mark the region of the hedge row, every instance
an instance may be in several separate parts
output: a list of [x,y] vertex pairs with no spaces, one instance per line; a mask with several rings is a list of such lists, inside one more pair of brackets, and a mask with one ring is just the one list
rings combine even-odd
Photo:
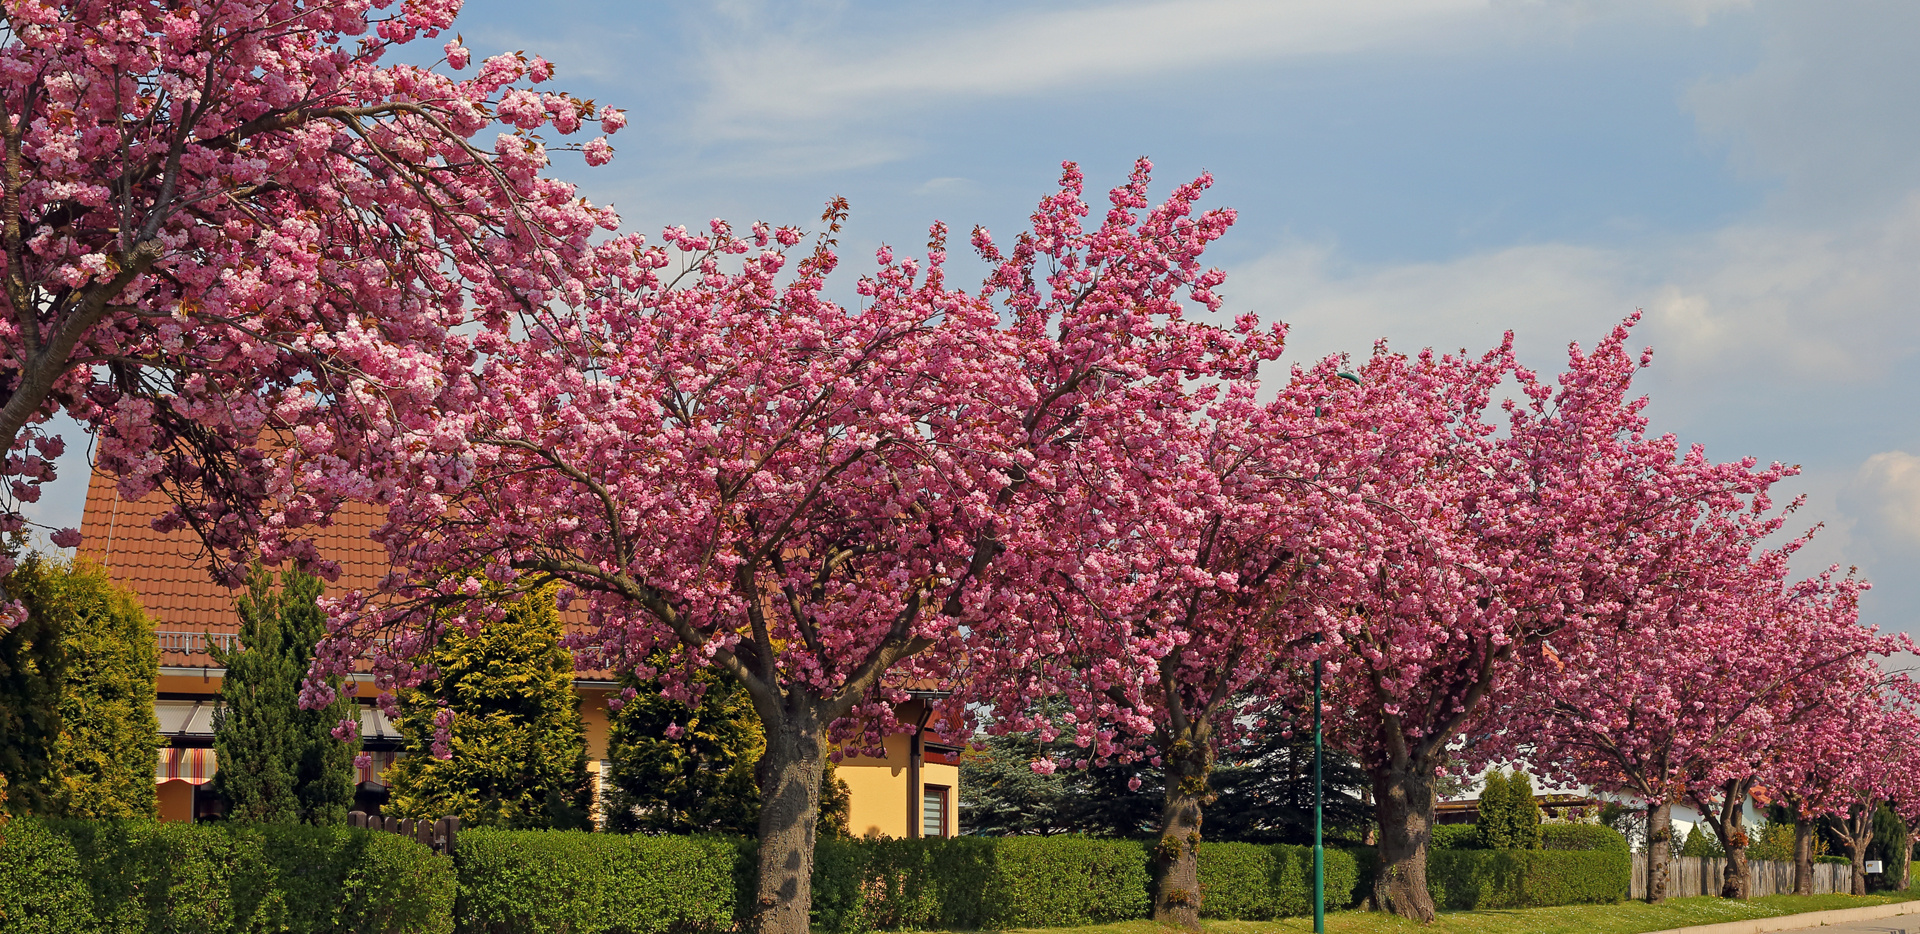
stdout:
[[1072,837],[1003,837],[924,840],[822,841],[816,852],[813,894],[815,929],[836,934],[877,930],[927,928],[984,928],[1082,925],[1139,918],[1147,914],[1149,875],[1145,848],[1140,842]]
[[[1239,843],[1202,843],[1199,848],[1199,870],[1203,917],[1226,920],[1264,920],[1312,914],[1313,855],[1311,847],[1279,845],[1267,846]],[[1328,850],[1324,854],[1325,896],[1329,909],[1351,907],[1360,877],[1359,863],[1351,852]]]
[[[1569,823],[1548,823],[1541,826],[1540,848],[1551,850],[1614,850],[1627,851],[1629,847],[1625,837],[1613,828],[1597,824]],[[1485,849],[1476,824],[1439,824],[1432,827],[1431,846],[1437,850],[1477,850]]]
[[0,829],[0,934],[220,934],[262,931],[371,934],[448,934],[452,929],[454,879],[452,862],[415,842],[395,835],[337,828],[130,822],[39,821],[18,818]]
[[1427,861],[1428,888],[1439,908],[1458,910],[1517,908],[1615,902],[1627,897],[1631,868],[1628,853],[1625,849],[1575,849],[1432,850]]
[[464,934],[510,934],[514,932],[631,932],[635,934],[731,926],[736,910],[739,844],[727,839],[557,832],[474,829],[461,832],[456,853],[458,866],[457,929]]

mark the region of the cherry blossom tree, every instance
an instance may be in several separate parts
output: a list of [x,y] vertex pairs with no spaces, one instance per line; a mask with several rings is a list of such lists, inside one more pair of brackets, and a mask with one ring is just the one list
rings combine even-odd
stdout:
[[1270,712],[1291,718],[1297,699],[1290,672],[1313,655],[1318,618],[1306,611],[1297,587],[1312,557],[1303,546],[1311,534],[1348,503],[1346,493],[1314,469],[1325,460],[1314,447],[1345,442],[1317,418],[1326,397],[1348,386],[1331,359],[1294,377],[1274,402],[1258,405],[1253,380],[1204,387],[1179,405],[1136,414],[1136,426],[1120,437],[1125,455],[1106,461],[1117,472],[1083,488],[1093,499],[1081,508],[1100,519],[1072,526],[1094,537],[1070,543],[1087,558],[1080,566],[1064,566],[1016,627],[1002,627],[969,647],[969,693],[995,710],[990,732],[1031,731],[1051,743],[1065,727],[1084,755],[1066,764],[1042,759],[1037,769],[1102,767],[1119,760],[1164,771],[1165,798],[1157,835],[1154,920],[1197,929],[1201,907],[1197,852],[1205,806],[1214,800],[1209,779],[1219,751]]
[[1810,711],[1760,777],[1769,792],[1790,805],[1799,823],[1796,844],[1796,891],[1811,895],[1811,831],[1814,820],[1829,817],[1852,862],[1852,894],[1866,895],[1865,853],[1873,838],[1873,814],[1887,801],[1909,801],[1920,795],[1920,689],[1904,674],[1886,675],[1872,659],[1866,659],[1839,681],[1856,693],[1827,692],[1826,703]]
[[[1348,395],[1369,414],[1355,423],[1351,494],[1364,509],[1329,531],[1318,548],[1312,590],[1347,621],[1334,687],[1341,704],[1354,712],[1340,732],[1373,771],[1382,837],[1376,897],[1383,906],[1409,917],[1431,919],[1434,910],[1423,876],[1437,771],[1463,737],[1495,733],[1511,702],[1519,671],[1537,662],[1547,640],[1610,610],[1608,582],[1630,574],[1639,543],[1675,509],[1685,510],[1702,496],[1748,493],[1765,480],[1749,462],[1712,466],[1695,451],[1680,456],[1672,439],[1646,436],[1643,399],[1630,397],[1632,376],[1651,358],[1626,351],[1631,318],[1586,352],[1574,346],[1556,390],[1515,365],[1505,344],[1477,360],[1423,355],[1417,362],[1378,353],[1361,372],[1361,392]],[[1519,382],[1520,399],[1506,403],[1508,430],[1498,437],[1482,416],[1497,383],[1511,375]],[[1489,753],[1470,748],[1459,752],[1472,761]]]
[[[531,87],[552,75],[543,60],[503,55],[462,79],[471,54],[455,40],[434,68],[381,64],[389,50],[449,28],[460,0],[238,0],[222,3],[22,0],[5,3],[0,27],[0,443],[7,452],[0,533],[18,537],[27,527],[20,504],[35,501],[66,441],[48,431],[49,421],[63,414],[83,422],[96,444],[96,467],[118,477],[122,495],[137,498],[158,488],[175,501],[160,524],[202,536],[219,578],[234,584],[244,575],[252,542],[264,532],[292,532],[322,518],[311,503],[294,502],[269,529],[262,521],[274,509],[269,453],[275,433],[335,415],[343,397],[400,411],[431,412],[447,371],[467,366],[464,348],[478,330],[500,332],[565,288],[566,270],[590,252],[588,236],[616,218],[545,175],[550,151],[533,130],[570,134],[595,121],[608,134],[625,124],[621,112]],[[268,558],[298,558],[326,572],[309,549],[269,533]],[[612,153],[603,138],[563,147],[603,164]],[[487,127],[505,123],[495,142],[478,142]],[[58,546],[78,543],[77,532],[58,529]]]
[[[767,733],[755,926],[765,932],[807,931],[818,780],[831,746],[877,753],[909,685],[947,680],[968,636],[1020,623],[1025,606],[1081,556],[1067,548],[1089,477],[1108,475],[1138,414],[1178,405],[1204,381],[1244,379],[1279,343],[1248,316],[1228,330],[1189,322],[1186,301],[1217,308],[1220,273],[1199,266],[1200,252],[1231,224],[1231,211],[1193,211],[1206,177],[1151,205],[1144,159],[1097,224],[1084,226],[1081,175],[1072,165],[1006,254],[980,229],[972,240],[994,272],[976,293],[947,286],[945,228],[935,225],[924,261],[878,251],[879,272],[858,282],[862,308],[845,308],[822,297],[843,205],[831,207],[816,248],[780,279],[798,232],[757,225],[742,235],[716,220],[705,233],[669,228],[660,247],[630,236],[609,244],[580,292],[548,307],[522,340],[496,342],[462,381],[462,406],[437,421],[392,424],[356,435],[301,429],[293,487],[386,503],[390,521],[378,533],[399,569],[380,592],[343,601],[316,677],[369,653],[383,692],[419,677],[411,661],[448,626],[488,626],[500,595],[557,584],[586,601],[589,632],[575,640],[585,663],[618,666],[664,682],[668,696],[691,700],[691,671],[719,665],[746,687]],[[966,710],[951,703],[931,727],[956,736],[967,731]]]

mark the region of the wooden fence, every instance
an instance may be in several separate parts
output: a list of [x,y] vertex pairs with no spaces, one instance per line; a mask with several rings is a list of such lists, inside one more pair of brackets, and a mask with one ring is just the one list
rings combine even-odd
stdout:
[[[1669,876],[1668,895],[1675,897],[1721,894],[1726,862],[1724,858],[1700,857],[1674,857]],[[1760,861],[1749,861],[1749,896],[1758,896],[1794,893],[1794,863],[1785,861]],[[1851,891],[1851,867],[1843,864],[1815,863],[1813,867],[1813,894],[1845,893]],[[1645,854],[1636,853],[1633,858],[1630,891],[1630,898],[1645,898],[1647,889]]]
[[457,835],[461,825],[460,819],[455,817],[445,817],[435,820],[403,818],[370,814],[356,810],[348,813],[348,824],[352,827],[389,832],[410,837],[444,855],[451,856],[456,853]]

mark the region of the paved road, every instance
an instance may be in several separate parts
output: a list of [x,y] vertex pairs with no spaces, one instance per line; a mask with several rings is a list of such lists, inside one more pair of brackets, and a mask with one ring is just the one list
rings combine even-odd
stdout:
[[1820,932],[1820,934],[1920,934],[1920,914],[1911,914],[1888,918],[1844,924],[1793,929],[1779,934],[1798,934],[1798,932]]

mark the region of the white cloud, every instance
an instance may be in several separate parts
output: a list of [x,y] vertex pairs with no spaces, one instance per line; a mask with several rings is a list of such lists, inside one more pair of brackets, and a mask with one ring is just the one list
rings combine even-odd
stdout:
[[[1920,348],[1920,204],[1915,195],[1876,219],[1831,231],[1746,223],[1701,235],[1607,248],[1562,244],[1516,246],[1441,262],[1347,267],[1329,246],[1289,244],[1231,273],[1227,288],[1236,305],[1293,323],[1296,348],[1311,355],[1340,350],[1363,352],[1379,337],[1390,336],[1401,347],[1484,348],[1509,327],[1519,332],[1523,350],[1537,353],[1571,340],[1590,341],[1637,307],[1646,313],[1638,337],[1658,347],[1663,367],[1690,374],[1689,381],[1788,377],[1822,384],[1875,382]],[[1529,355],[1542,366],[1558,361]]]
[[1880,550],[1896,553],[1920,551],[1920,456],[1896,450],[1875,453],[1861,465],[1852,481],[1841,493],[1841,504],[1857,518],[1861,531],[1873,540]]
[[1450,26],[1489,9],[1486,0],[1164,0],[1024,13],[909,35],[834,35],[761,33],[711,48],[704,69],[717,77],[713,97],[700,108],[700,125],[714,135],[753,138],[802,124],[877,108],[879,114],[922,107],[929,98],[1031,96],[1108,81],[1245,61],[1336,54],[1433,40]]

